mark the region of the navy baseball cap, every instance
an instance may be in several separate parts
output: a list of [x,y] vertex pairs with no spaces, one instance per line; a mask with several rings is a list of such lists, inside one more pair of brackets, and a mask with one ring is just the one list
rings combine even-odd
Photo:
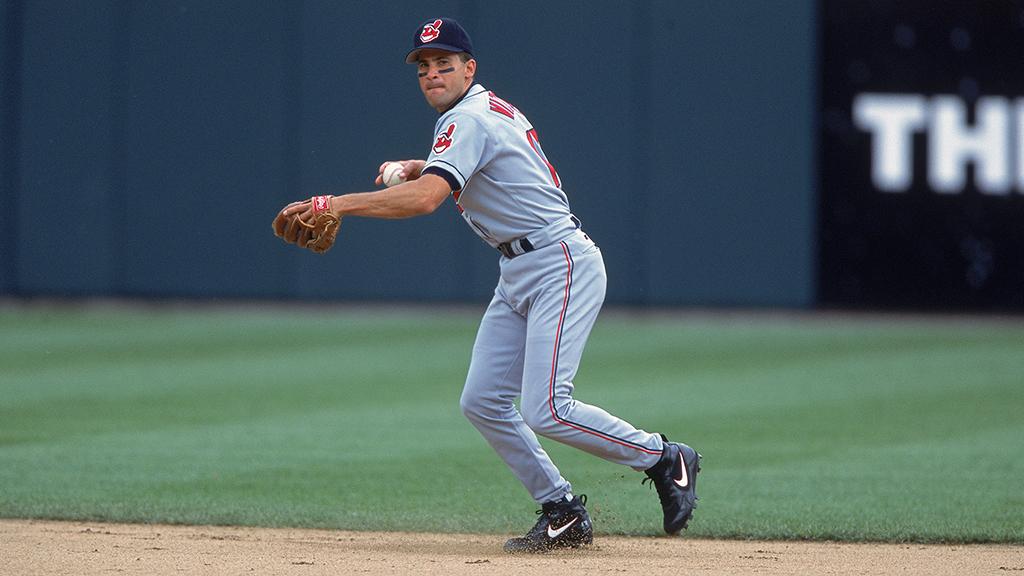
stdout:
[[406,63],[416,63],[419,51],[423,49],[435,49],[452,52],[465,52],[473,56],[472,43],[467,33],[458,22],[450,18],[435,18],[425,22],[415,31],[413,39],[414,48],[407,54]]

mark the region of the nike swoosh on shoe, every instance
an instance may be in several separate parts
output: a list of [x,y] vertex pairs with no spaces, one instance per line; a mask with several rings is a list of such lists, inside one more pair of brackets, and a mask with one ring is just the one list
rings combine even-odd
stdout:
[[686,468],[685,462],[682,451],[680,451],[679,460],[679,464],[680,472],[678,478],[673,478],[674,482],[679,486],[683,488],[687,488],[689,484],[689,480],[688,475]]
[[551,538],[555,538],[559,536],[580,519],[577,515],[573,520],[560,527],[555,530],[550,524],[547,528],[547,535]]

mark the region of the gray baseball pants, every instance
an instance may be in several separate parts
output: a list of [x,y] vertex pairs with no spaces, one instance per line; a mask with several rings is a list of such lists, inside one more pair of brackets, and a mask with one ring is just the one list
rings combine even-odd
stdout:
[[503,459],[538,503],[552,501],[571,492],[571,487],[538,442],[537,434],[642,471],[656,464],[662,452],[661,436],[645,432],[597,407],[573,399],[573,382],[587,340],[605,297],[606,275],[600,249],[579,229],[559,241],[512,259],[501,257],[499,282],[479,328],[461,401],[462,411]]

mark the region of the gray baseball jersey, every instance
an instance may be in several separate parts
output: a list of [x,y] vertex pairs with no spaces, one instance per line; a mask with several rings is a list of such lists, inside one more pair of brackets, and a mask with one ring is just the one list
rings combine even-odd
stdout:
[[476,233],[492,246],[526,236],[550,223],[569,216],[569,204],[556,171],[546,159],[534,129],[527,118],[513,106],[477,83],[471,87],[457,105],[441,116],[435,127],[435,139],[424,169],[426,173],[443,173],[454,191],[453,196],[458,210]]
[[569,495],[571,488],[539,444],[536,433],[641,471],[655,465],[663,450],[662,438],[639,429],[601,409],[573,399],[574,380],[582,353],[605,296],[606,278],[601,251],[579,227],[579,221],[572,215],[557,172],[544,154],[532,125],[518,109],[479,85],[473,85],[460,101],[438,119],[433,146],[423,171],[447,179],[458,210],[481,239],[501,250],[499,283],[479,328],[461,401],[462,410],[540,504]]

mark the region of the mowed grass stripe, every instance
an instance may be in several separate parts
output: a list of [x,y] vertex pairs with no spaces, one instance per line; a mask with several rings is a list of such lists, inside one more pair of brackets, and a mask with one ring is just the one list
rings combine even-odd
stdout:
[[[532,525],[534,504],[489,447],[461,416],[457,405],[480,310],[232,309],[33,308],[0,310],[0,516],[382,529],[516,532]],[[576,381],[576,395],[646,428],[692,444],[705,454],[700,508],[688,534],[711,537],[1024,542],[1024,508],[1018,488],[1024,469],[1019,445],[1024,433],[1024,323],[947,319],[690,316],[656,318],[612,313],[599,320]],[[660,523],[657,497],[639,484],[642,475],[546,440],[545,445],[577,491],[589,494],[598,532],[657,535]]]

